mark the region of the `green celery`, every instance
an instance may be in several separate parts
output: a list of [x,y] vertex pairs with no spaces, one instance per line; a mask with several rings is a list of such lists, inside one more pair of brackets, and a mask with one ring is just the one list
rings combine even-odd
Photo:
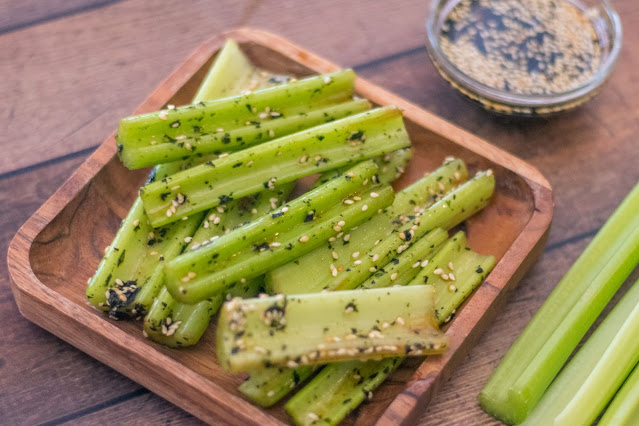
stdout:
[[599,421],[598,426],[636,426],[636,422],[639,417],[639,363],[623,385]]
[[360,285],[363,288],[380,288],[389,287],[393,285],[406,285],[416,277],[422,269],[428,265],[431,257],[440,247],[443,242],[448,238],[448,233],[440,228],[436,228],[429,236],[440,234],[444,237],[440,242],[434,243],[431,238],[421,238],[414,242],[412,246],[393,259],[389,261],[381,268]]
[[[216,312],[224,301],[226,295],[221,293],[196,304],[186,304],[180,303],[173,298],[164,286],[159,295],[151,307],[144,320],[144,330],[147,336],[153,340],[166,346],[175,347],[184,347],[193,345],[197,343],[208,326],[212,315]],[[187,251],[205,245],[236,228],[243,225],[280,206],[285,202],[293,187],[293,182],[278,188],[276,194],[263,192],[256,195],[237,200],[207,216],[193,236],[186,238],[188,242]],[[255,297],[263,287],[263,277],[257,277],[228,289],[228,294],[232,297]]]
[[384,107],[342,119],[240,151],[168,177],[160,182],[155,182],[144,187],[140,190],[146,212],[154,226],[162,225],[247,195],[312,174],[360,161],[391,151],[409,146],[410,142],[403,123],[401,112],[395,107]]
[[[249,378],[239,387],[240,391],[246,395],[253,401],[263,406],[271,406],[284,396],[297,385],[309,377],[315,369],[307,366],[301,366],[293,369],[278,367],[265,368],[251,372]],[[436,229],[421,238],[417,236],[412,241],[412,245],[387,264],[383,266],[382,270],[388,270],[390,265],[395,266],[394,260],[397,259],[399,265],[406,263],[406,259],[410,259],[411,264],[415,256],[416,249],[422,258],[426,259],[436,252],[447,237],[447,233],[440,229]],[[403,274],[394,282],[402,285],[408,283],[412,277],[407,274]],[[358,287],[352,280],[353,288]]]
[[434,316],[435,290],[431,285],[382,289],[358,290],[291,296],[278,295],[264,298],[235,300],[226,303],[221,310],[217,332],[217,354],[221,365],[232,372],[245,371],[265,366],[280,365],[294,368],[298,366],[366,358],[381,358],[400,354],[412,356],[441,353],[447,348],[447,337],[437,328]]
[[[120,121],[117,135],[118,151],[121,160],[128,168],[133,169],[169,162],[195,155],[227,152],[245,148],[325,122],[329,117],[323,116],[329,107],[346,102],[350,104],[348,110],[335,115],[344,117],[351,108],[369,108],[369,103],[364,100],[352,100],[355,75],[350,69],[321,76],[316,76],[244,94],[125,118]],[[309,117],[307,113],[322,109],[322,113]]]
[[[236,281],[252,278],[312,250],[325,240],[341,231],[358,225],[392,202],[394,195],[391,186],[374,186],[371,182],[377,167],[371,160],[357,165],[345,174],[301,196],[271,214],[263,216],[195,251],[187,252],[166,265],[166,284],[173,296],[185,303],[195,303],[222,291]],[[340,200],[358,193],[365,205],[343,205]],[[376,188],[376,198],[369,195],[371,188]]]
[[[347,235],[342,236],[342,240],[330,241],[328,245],[299,259],[295,262],[269,272],[266,276],[266,287],[277,293],[290,294],[319,291],[325,288],[331,289],[348,288],[340,275],[332,276],[330,265],[336,261],[352,262],[351,256],[353,252],[366,253],[371,251],[379,240],[383,241],[405,223],[412,222],[419,227],[422,233],[438,227],[450,229],[480,210],[488,203],[494,190],[494,175],[484,171],[452,192],[440,199],[441,195],[432,190],[432,185],[441,186],[441,192],[449,189],[439,178],[439,174],[435,173],[419,182],[417,187],[414,185],[399,193],[392,207],[386,210],[385,214],[375,218],[348,234],[348,240],[344,241]],[[415,197],[414,188],[421,189]],[[350,269],[349,263],[345,263],[343,268]],[[442,171],[453,174],[443,166]]]
[[[377,361],[355,361],[331,364],[324,369],[300,391],[289,400],[285,408],[297,424],[337,424],[347,415],[367,398],[371,397],[373,392],[401,363],[404,359],[395,357]],[[437,300],[438,322],[441,326],[463,302],[465,298],[479,285],[495,265],[494,257],[481,255],[467,249],[465,234],[460,232],[453,236],[408,285],[420,287],[427,281],[426,287],[433,286],[438,296]],[[454,269],[457,273],[455,281],[444,279],[438,269],[448,268],[449,262],[453,262]],[[407,284],[398,280],[392,284]],[[456,283],[454,290],[450,288],[452,282]]]
[[617,209],[554,290],[506,355],[478,397],[480,404],[485,411],[505,423],[521,423],[532,410],[579,342],[608,302],[639,261],[639,187],[638,184]]
[[381,183],[391,183],[397,179],[403,174],[408,163],[412,157],[412,148],[407,148],[385,154],[385,155],[374,159],[377,164],[378,164],[379,170],[378,176]]
[[[553,382],[534,409],[522,424],[526,425],[563,424],[591,424],[613,395],[623,380],[623,377],[617,377],[617,381],[613,380],[613,374],[607,375],[605,380],[597,384],[597,390],[590,396],[586,395],[581,391],[592,387],[593,381],[600,372],[607,369],[616,369],[620,367],[618,362],[611,363],[611,358],[605,354],[614,351],[613,347],[624,325],[639,304],[639,281],[625,295],[579,350]],[[560,414],[578,398],[589,406],[582,407],[584,415],[589,413],[593,420],[584,419],[570,423],[558,420]],[[633,341],[621,342],[624,352],[631,354],[630,347]],[[615,422],[611,424],[617,425],[621,423]],[[636,337],[630,340],[637,341]],[[632,368],[630,364],[628,371]],[[639,355],[638,351],[635,356]]]

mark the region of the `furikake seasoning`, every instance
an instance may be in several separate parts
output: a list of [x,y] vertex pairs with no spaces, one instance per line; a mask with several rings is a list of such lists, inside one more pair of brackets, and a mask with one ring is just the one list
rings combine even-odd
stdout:
[[439,35],[441,50],[450,62],[462,72],[480,83],[495,89],[521,95],[552,95],[575,89],[586,84],[599,67],[601,50],[597,34],[589,18],[588,12],[582,10],[567,0],[463,0],[454,6],[446,17]]

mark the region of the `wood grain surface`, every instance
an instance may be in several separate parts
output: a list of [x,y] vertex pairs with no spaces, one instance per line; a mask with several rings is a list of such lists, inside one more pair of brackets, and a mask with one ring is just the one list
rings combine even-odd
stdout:
[[[492,116],[461,98],[438,77],[422,46],[425,1],[404,1],[394,10],[383,1],[317,2],[224,1],[210,2],[184,1],[179,8],[172,2],[127,0],[70,14],[51,8],[50,15],[21,16],[21,28],[0,33],[0,92],[4,94],[0,115],[5,127],[0,137],[3,152],[0,161],[0,245],[3,251],[19,226],[42,204],[114,127],[118,116],[128,114],[196,45],[210,35],[237,25],[251,25],[278,32],[345,66],[357,66],[358,73],[494,143],[538,167],[550,181],[557,195],[554,222],[545,254],[522,281],[506,307],[422,416],[419,424],[493,424],[477,406],[475,397],[496,365],[556,283],[639,177],[639,88],[635,71],[639,65],[639,4],[633,0],[613,0],[624,24],[624,47],[612,78],[600,95],[579,110],[549,119],[521,120]],[[105,422],[198,424],[196,419],[22,318],[15,307],[3,258],[0,270],[0,318],[6,330],[0,343],[0,419],[7,424],[65,423],[96,424]],[[43,5],[55,2],[31,0],[30,4]]]

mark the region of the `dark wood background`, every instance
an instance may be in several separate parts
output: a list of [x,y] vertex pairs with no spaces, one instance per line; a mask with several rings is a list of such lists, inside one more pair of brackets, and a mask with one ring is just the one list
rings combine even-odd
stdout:
[[[115,128],[118,118],[129,114],[198,44],[213,34],[238,26],[250,26],[276,32],[346,67],[353,67],[360,75],[428,109],[535,165],[551,182],[557,199],[554,220],[545,254],[520,283],[507,306],[449,382],[440,390],[419,424],[490,424],[494,422],[478,408],[475,397],[505,352],[564,273],[639,178],[639,3],[635,0],[613,0],[624,24],[624,47],[612,78],[600,95],[580,109],[552,118],[530,120],[498,117],[485,112],[453,92],[431,66],[423,42],[427,0],[348,0],[284,1],[269,0],[165,1],[155,0],[0,0],[0,124],[0,248],[3,254],[17,229]],[[116,423],[199,423],[195,418],[22,318],[13,302],[4,255],[0,264],[0,424]]]

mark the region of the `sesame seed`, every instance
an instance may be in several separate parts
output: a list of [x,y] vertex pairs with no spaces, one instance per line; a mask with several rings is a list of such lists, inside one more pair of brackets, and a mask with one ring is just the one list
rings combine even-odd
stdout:
[[274,137],[275,135],[275,133],[273,129],[269,129],[268,133],[270,137]]
[[458,181],[462,180],[461,179],[461,176],[459,172],[456,171],[454,174],[455,179]]
[[449,278],[451,281],[455,281],[456,279],[453,273],[452,272],[448,274]]
[[404,319],[400,316],[398,316],[395,320],[396,323],[400,325],[404,325],[405,323]]
[[346,234],[345,236],[344,234],[343,240],[347,242],[350,240],[350,234]]
[[456,290],[456,286],[452,284],[450,286],[449,284],[448,290],[452,292],[455,292]]
[[448,268],[452,271],[454,270],[454,266],[452,261],[448,263]]
[[425,260],[421,262],[420,266],[423,267],[427,266],[429,262],[429,260]]
[[163,111],[161,111],[158,115],[158,117],[162,120],[166,120],[167,118],[167,112]]
[[380,195],[379,194],[375,192],[371,192],[370,195],[372,198],[376,198]]
[[447,280],[449,279],[449,275],[445,273],[442,273],[441,276],[442,279],[446,281]]
[[486,173],[486,176],[492,176],[493,174],[493,173],[492,169],[488,169]]
[[375,263],[379,258],[379,255],[378,254],[374,254],[372,258],[372,259]]
[[420,266],[420,262],[418,261],[412,265],[412,268],[416,268]]
[[192,237],[185,237],[184,240],[184,242],[189,243],[192,241]]
[[354,201],[349,199],[345,199],[347,200],[344,200],[344,204],[350,205],[354,204]]
[[433,273],[437,275],[441,275],[443,273],[443,269],[442,268],[438,268],[434,270]]
[[341,231],[341,227],[342,226],[336,225],[332,228],[337,232]]
[[396,280],[398,276],[398,273],[395,273],[391,274],[390,278],[391,280],[392,281]]
[[305,235],[306,236],[302,236],[299,240],[300,242],[304,243],[308,241],[309,241],[309,236]]
[[352,257],[355,258],[359,257],[360,253],[360,252],[357,251],[352,253]]
[[333,259],[336,259],[336,261],[339,257],[338,253],[334,251],[332,251],[332,255]]
[[217,130],[216,128],[217,132],[224,132],[224,129],[222,128],[217,128]]
[[360,265],[362,262],[361,260],[357,260],[353,263],[356,265]]
[[362,211],[366,211],[368,209],[368,205],[363,205],[361,209]]
[[370,267],[369,270],[370,272],[374,272],[376,271],[376,267]]

